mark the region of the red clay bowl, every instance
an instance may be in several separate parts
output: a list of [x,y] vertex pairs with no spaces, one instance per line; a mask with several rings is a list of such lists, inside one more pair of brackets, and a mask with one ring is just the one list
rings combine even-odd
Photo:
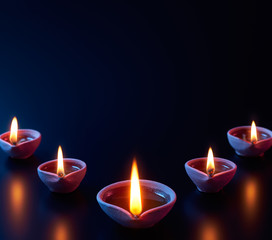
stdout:
[[86,168],[86,163],[80,160],[71,158],[65,158],[63,159],[64,163],[64,167],[66,175],[65,176],[60,178],[57,174],[57,159],[46,162],[42,164],[37,168],[38,174],[43,183],[48,187],[50,191],[54,192],[63,193],[68,193],[72,192],[77,189],[85,175],[87,167]]
[[197,187],[197,189],[201,192],[213,193],[216,192],[220,191],[223,187],[229,183],[235,174],[237,168],[236,164],[228,160],[221,158],[214,157],[215,167],[215,173],[212,178],[208,176],[205,171],[207,158],[197,158],[190,160],[185,163],[185,169],[188,175]]
[[30,137],[33,140],[28,140],[24,142],[14,145],[9,142],[10,131],[2,134],[0,136],[0,146],[3,150],[5,152],[12,158],[19,159],[25,159],[31,156],[35,151],[38,147],[41,141],[41,135],[38,131],[30,129],[19,129],[18,132],[18,136]]
[[[97,200],[100,206],[105,213],[115,221],[125,227],[132,228],[147,228],[151,227],[165,217],[172,208],[176,200],[176,194],[172,189],[165,185],[154,181],[146,180],[141,179],[140,182],[142,197],[143,212],[137,217],[130,213],[129,208],[129,198],[130,180],[120,181],[107,186],[98,192],[97,196]],[[116,205],[111,202],[114,196],[120,196],[116,200],[122,202],[122,207]],[[153,202],[161,202],[156,207]],[[153,208],[149,208],[149,207],[153,205]]]
[[267,151],[272,145],[272,132],[268,129],[261,127],[257,127],[257,130],[260,141],[259,139],[258,141],[253,143],[249,141],[241,139],[242,134],[248,134],[251,130],[251,126],[239,126],[241,127],[236,127],[229,130],[227,133],[228,140],[230,144],[237,154],[241,156],[249,157],[253,157],[262,156],[266,150]]

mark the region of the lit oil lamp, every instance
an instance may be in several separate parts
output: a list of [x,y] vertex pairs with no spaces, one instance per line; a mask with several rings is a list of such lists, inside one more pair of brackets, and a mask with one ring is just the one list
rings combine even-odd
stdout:
[[31,156],[35,151],[39,145],[41,141],[41,135],[38,131],[30,129],[18,129],[18,122],[16,117],[14,117],[12,121],[10,131],[2,134],[0,136],[0,146],[11,158],[20,159],[25,159]]
[[207,158],[197,158],[190,160],[185,163],[185,168],[188,175],[197,187],[198,191],[211,193],[220,191],[226,184],[228,184],[235,174],[237,168],[236,164],[228,160],[221,158],[214,158],[212,150],[210,147]]
[[97,193],[97,200],[100,206],[105,213],[114,220],[123,226],[131,228],[147,228],[152,226],[166,216],[173,206],[176,200],[176,195],[174,191],[166,185],[153,181],[139,179],[136,161],[134,159],[132,167],[131,180],[121,181],[107,186]]
[[251,127],[249,126],[242,126],[230,129],[227,133],[228,140],[230,144],[238,155],[248,157],[253,157],[262,156],[266,150],[267,151],[272,145],[272,132],[268,129],[261,127],[256,127],[256,125],[254,121],[253,120]]
[[73,192],[80,184],[86,173],[86,163],[80,160],[71,158],[64,158],[63,160],[63,155],[61,147],[59,145],[58,152],[58,159],[52,160],[44,163],[39,166],[37,170],[40,178],[44,184],[48,187],[50,191],[54,192],[65,193]]

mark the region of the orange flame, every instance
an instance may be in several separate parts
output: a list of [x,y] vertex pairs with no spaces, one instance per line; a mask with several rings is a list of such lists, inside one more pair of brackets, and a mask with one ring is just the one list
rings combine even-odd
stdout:
[[133,215],[137,216],[141,214],[142,210],[141,194],[139,178],[136,160],[135,158],[133,161],[131,175],[131,179],[130,198],[130,211]]
[[58,151],[58,162],[57,171],[57,175],[60,177],[64,177],[65,175],[63,161],[63,155],[61,146],[59,146]]
[[257,131],[256,126],[254,121],[252,121],[251,130],[251,142],[257,142],[258,138],[257,140]]
[[15,145],[17,142],[18,126],[18,122],[16,117],[14,117],[12,121],[10,131],[10,135],[9,139],[11,143]]
[[214,175],[215,171],[214,157],[213,156],[212,148],[210,147],[208,152],[208,156],[207,161],[206,171],[208,175],[208,176],[212,177]]

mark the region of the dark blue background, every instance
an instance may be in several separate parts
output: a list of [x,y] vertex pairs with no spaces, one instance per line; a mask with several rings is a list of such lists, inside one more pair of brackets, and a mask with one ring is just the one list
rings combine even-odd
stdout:
[[[227,141],[226,130],[239,125],[249,125],[253,119],[258,125],[272,129],[271,100],[271,91],[269,87],[271,62],[269,34],[265,11],[260,13],[254,1],[244,3],[221,1],[168,1],[160,2],[73,1],[11,1],[1,4],[0,11],[0,132],[8,131],[13,116],[18,116],[19,128],[31,128],[42,132],[42,143],[31,159],[24,161],[10,160],[1,152],[0,178],[1,182],[1,221],[0,236],[5,239],[52,239],[59,226],[74,240],[76,236],[83,239],[141,239],[145,237],[163,239],[200,238],[201,222],[217,222],[213,229],[219,229],[221,239],[263,236],[269,233],[267,218],[272,215],[267,204],[272,197],[269,183],[271,179],[271,151],[261,160],[251,162],[235,156]],[[124,229],[113,222],[103,213],[96,202],[96,193],[103,187],[113,182],[129,178],[132,157],[137,156],[141,177],[165,183],[176,191],[178,198],[176,205],[169,215],[154,228],[143,231],[133,231]],[[233,160],[238,166],[237,175],[221,194],[211,196],[200,194],[185,173],[184,163],[193,157],[206,156],[209,145],[213,147],[215,155]],[[36,167],[41,163],[56,157],[58,144],[63,146],[64,156],[83,159],[88,165],[87,174],[79,189],[72,194],[65,196],[50,193],[37,177]],[[246,179],[251,179],[256,185],[263,202],[256,202],[255,208],[260,208],[252,225],[242,222],[247,218],[240,212],[243,205],[243,184],[247,184]],[[20,222],[16,222],[11,216],[9,193],[14,186],[25,191]]]

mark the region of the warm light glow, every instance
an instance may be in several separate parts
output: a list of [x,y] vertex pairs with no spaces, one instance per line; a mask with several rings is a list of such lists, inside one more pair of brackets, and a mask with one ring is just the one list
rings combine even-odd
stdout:
[[263,199],[262,197],[262,193],[261,186],[258,181],[255,177],[249,177],[249,178],[245,180],[244,189],[242,192],[244,200],[243,203],[243,208],[245,216],[245,218],[248,223],[249,224],[253,224],[257,222],[258,220],[258,212],[261,208],[262,204],[261,200]]
[[58,160],[57,175],[60,177],[64,177],[65,175],[63,161],[63,155],[61,146],[59,146],[58,151]]
[[52,239],[57,240],[66,240],[70,239],[68,230],[69,228],[66,224],[65,222],[61,221],[60,221],[56,224],[55,229],[54,238]]
[[215,171],[214,159],[213,154],[211,147],[210,146],[208,153],[207,163],[206,170],[207,174],[211,177],[214,175]]
[[22,182],[18,178],[14,178],[10,184],[10,203],[13,210],[12,214],[18,219],[23,217],[24,211],[25,205],[24,207],[25,201],[25,188]]
[[137,216],[141,214],[142,210],[141,194],[139,178],[138,173],[137,164],[135,159],[134,158],[133,162],[131,174],[131,179],[130,198],[130,211],[133,215]]
[[12,121],[10,131],[10,135],[9,139],[12,144],[16,144],[17,142],[18,126],[18,122],[16,117],[14,117]]
[[213,221],[205,221],[203,226],[201,230],[201,237],[200,235],[199,239],[204,240],[215,240],[222,239],[219,234],[219,230],[218,228]]
[[253,209],[255,207],[258,194],[257,187],[257,186],[256,182],[252,179],[250,179],[250,180],[246,182],[245,191],[246,207],[247,205],[248,210]]
[[257,140],[257,131],[256,126],[254,121],[252,121],[251,130],[251,142],[257,142],[258,138]]
[[29,229],[29,216],[31,215],[33,199],[32,192],[30,192],[28,186],[30,186],[27,174],[23,174],[16,172],[14,172],[4,179],[5,181],[4,185],[3,192],[1,200],[4,205],[5,206],[1,212],[5,221],[5,226],[13,230],[8,233],[12,235],[8,237],[12,239],[21,239],[26,233]]

